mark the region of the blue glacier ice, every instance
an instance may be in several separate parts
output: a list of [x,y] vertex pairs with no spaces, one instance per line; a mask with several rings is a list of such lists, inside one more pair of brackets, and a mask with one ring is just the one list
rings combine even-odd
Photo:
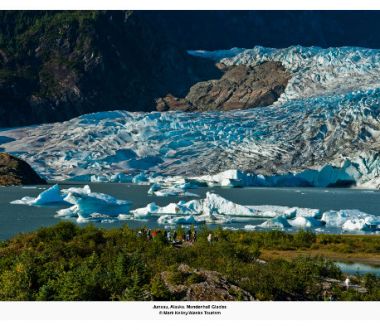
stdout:
[[279,61],[293,75],[280,98],[273,106],[225,112],[212,111],[197,113],[174,111],[163,113],[154,112],[148,113],[121,111],[104,112],[84,115],[66,122],[17,128],[2,132],[1,146],[6,151],[19,156],[31,164],[41,175],[51,180],[63,180],[125,182],[139,184],[157,184],[163,188],[151,193],[167,195],[182,194],[180,186],[186,181],[198,185],[235,187],[244,186],[353,186],[376,189],[380,187],[380,50],[355,47],[326,48],[294,46],[282,49],[258,47],[251,49],[236,48],[224,51],[190,51],[190,55],[208,57],[227,65],[254,65],[267,61]]
[[58,184],[56,184],[40,193],[36,198],[27,196],[23,197],[21,200],[17,200],[10,202],[13,204],[27,205],[34,206],[42,206],[52,204],[61,203],[66,204],[61,193],[60,188]]

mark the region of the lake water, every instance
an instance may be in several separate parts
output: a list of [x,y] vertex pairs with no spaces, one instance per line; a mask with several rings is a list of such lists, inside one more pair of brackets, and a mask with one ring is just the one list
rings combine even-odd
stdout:
[[350,263],[336,262],[335,264],[340,268],[343,273],[351,275],[363,275],[369,273],[373,274],[380,277],[380,266],[366,265],[368,264],[358,263]]
[[[368,190],[342,189],[292,188],[225,188],[215,187],[213,188],[202,188],[190,190],[203,198],[207,191],[212,191],[233,202],[245,205],[260,205],[264,204],[318,208],[323,211],[345,209],[357,209],[375,215],[380,215],[380,192]],[[54,225],[61,220],[53,216],[63,206],[39,207],[33,207],[22,205],[11,205],[11,201],[27,196],[36,196],[49,186],[36,186],[34,187],[0,187],[0,239],[7,239],[18,233],[31,231],[44,226]],[[163,197],[151,196],[147,194],[149,186],[109,183],[93,183],[89,185],[93,191],[109,194],[117,198],[133,201],[133,208],[142,207],[151,202],[163,206],[171,202],[194,199],[194,197]],[[97,226],[108,228],[121,226],[127,223],[134,228],[143,226],[152,227],[158,227],[156,220],[147,220],[145,221],[118,221],[110,223],[96,223]],[[240,221],[236,218],[233,223],[225,224],[226,227],[242,228],[247,224],[258,224],[264,221],[255,219]],[[64,183],[61,187],[70,187],[78,184]],[[218,225],[209,225],[213,228]]]

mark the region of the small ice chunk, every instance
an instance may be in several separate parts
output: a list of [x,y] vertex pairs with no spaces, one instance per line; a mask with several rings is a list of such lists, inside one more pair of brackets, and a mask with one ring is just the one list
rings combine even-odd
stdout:
[[140,173],[138,174],[132,178],[132,183],[139,184],[147,184],[149,182],[149,178],[143,173]]
[[171,203],[163,207],[158,206],[154,203],[150,203],[145,207],[133,210],[130,212],[136,217],[145,217],[163,215],[199,215],[201,212],[200,202],[196,200],[194,200],[187,202],[181,201],[177,203]]
[[191,180],[201,183],[205,183],[209,186],[215,186],[234,187],[251,186],[255,181],[256,176],[248,173],[248,174],[236,169],[232,169],[217,174],[211,175],[206,175],[198,177],[192,177]]
[[33,204],[36,199],[37,198],[26,196],[18,200],[11,201],[10,204],[21,205],[29,205],[29,206],[33,205]]
[[202,219],[195,217],[191,215],[189,216],[179,216],[163,215],[158,218],[157,222],[160,224],[167,224],[171,225],[176,224],[188,225],[195,224],[200,224],[206,222]]
[[187,182],[182,182],[184,183],[169,184],[169,185],[165,184],[153,183],[148,192],[148,194],[155,195],[160,197],[175,196],[185,196],[198,197],[198,195],[193,193],[187,192],[187,189],[191,189],[195,186]]
[[283,216],[279,216],[272,219],[270,219],[259,225],[257,227],[261,228],[270,229],[282,229],[289,228],[291,227],[286,216],[282,215]]
[[256,230],[258,226],[252,225],[245,225],[244,228],[245,230],[250,231],[254,231]]
[[153,194],[161,189],[162,189],[161,185],[157,183],[153,183],[149,190],[148,189],[148,193],[149,195],[153,195]]
[[158,213],[158,211],[160,208],[158,205],[153,202],[153,203],[148,204],[146,207],[133,210],[131,212],[135,218],[142,218],[151,216]]
[[61,209],[56,212],[56,217],[69,218],[73,218],[77,217],[78,211],[78,206],[76,205],[74,205],[68,208],[62,209]]
[[[302,217],[321,218],[322,212],[318,209],[304,208],[294,207],[285,212],[288,216],[289,214],[289,218]],[[294,214],[295,212],[295,216]]]
[[88,185],[86,185],[82,187],[71,187],[66,189],[62,189],[62,192],[67,195],[67,194],[71,193],[84,194],[90,194],[91,192],[90,186]]
[[293,220],[289,220],[288,222],[292,227],[303,228],[314,228],[321,227],[326,224],[325,223],[325,222],[320,221],[312,217],[298,216]]

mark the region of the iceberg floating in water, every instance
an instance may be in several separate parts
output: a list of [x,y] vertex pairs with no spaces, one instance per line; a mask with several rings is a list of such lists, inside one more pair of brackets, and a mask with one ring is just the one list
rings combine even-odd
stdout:
[[157,221],[159,224],[178,225],[192,225],[192,224],[196,225],[200,224],[205,223],[205,219],[204,219],[190,215],[191,216],[178,216],[164,215],[159,217]]
[[272,229],[278,229],[282,230],[284,229],[291,228],[291,226],[286,216],[282,215],[271,219],[270,219],[259,225],[254,227],[250,227],[250,230],[254,230],[255,228]]
[[186,182],[184,183],[179,183],[168,185],[156,183],[153,183],[148,192],[148,194],[153,195],[160,196],[158,197],[177,196],[183,196],[198,197],[198,195],[197,194],[188,192],[187,189],[192,189],[198,187],[193,184]]
[[170,215],[201,215],[209,217],[219,216],[217,215],[226,216],[234,215],[239,216],[251,216],[256,212],[248,207],[233,203],[216,194],[208,192],[206,194],[206,198],[202,200],[192,200],[187,202],[181,201],[177,203],[171,203],[164,207],[160,207],[153,203],[149,204],[144,208],[137,209],[132,211],[135,216]]
[[207,175],[196,177],[191,177],[190,180],[202,184],[202,183],[211,186],[235,187],[251,186],[255,185],[256,181],[256,176],[252,174],[242,172],[241,170],[232,169],[213,175]]
[[352,219],[348,220],[343,224],[342,229],[345,231],[376,231],[380,229],[380,221],[379,219],[375,220],[371,217],[368,217],[364,219]]
[[83,187],[70,187],[61,191],[58,185],[54,185],[44,191],[35,198],[31,197],[24,197],[20,200],[13,201],[12,204],[19,204],[33,206],[43,206],[58,203],[72,205],[69,208],[58,210],[56,214],[57,217],[62,217],[69,218],[73,217],[78,218],[78,221],[83,221],[86,219],[97,219],[113,217],[117,217],[122,214],[128,214],[131,206],[131,202],[123,200],[119,200],[107,194],[91,192],[90,186],[86,185]]
[[107,194],[84,191],[85,192],[71,191],[65,196],[64,200],[69,203],[74,205],[70,208],[70,211],[62,211],[57,214],[61,215],[65,213],[65,212],[70,213],[75,216],[75,215],[83,219],[94,218],[99,218],[100,216],[109,217],[117,217],[121,214],[127,214],[130,210],[131,202],[123,200],[119,200]]
[[294,220],[290,220],[287,222],[291,225],[289,226],[300,228],[316,228],[321,227],[325,225],[325,222],[319,220],[312,217],[308,217],[300,216],[298,218],[297,216]]
[[332,211],[324,212],[322,219],[326,224],[327,227],[332,227],[341,228],[345,231],[375,231],[380,229],[380,217],[368,214],[364,212],[357,210],[341,210],[339,211]]
[[58,184],[56,184],[51,187],[47,189],[42,192],[35,198],[27,196],[22,198],[21,200],[16,200],[11,202],[11,204],[16,204],[34,206],[40,206],[59,203],[65,203],[65,202],[61,194],[61,192]]
[[356,210],[343,210],[322,212],[318,209],[314,209],[271,205],[241,205],[228,200],[214,193],[207,192],[205,199],[196,199],[185,202],[181,201],[163,206],[151,203],[142,208],[131,210],[131,202],[117,199],[107,194],[92,192],[88,185],[81,187],[72,187],[60,190],[57,184],[44,191],[36,197],[24,197],[20,200],[10,202],[14,204],[41,206],[59,203],[64,203],[72,206],[57,211],[56,216],[66,218],[76,218],[78,222],[89,221],[133,220],[143,220],[151,217],[156,218],[158,223],[167,225],[182,224],[198,224],[206,222],[215,222],[224,223],[254,219],[255,220],[264,219],[265,221],[258,225],[246,225],[245,230],[277,229],[284,230],[301,228],[319,230],[323,227],[337,228],[344,231],[380,231],[380,217],[372,215]]
[[201,201],[197,200],[193,200],[188,202],[181,201],[177,203],[171,203],[163,207],[161,207],[154,203],[150,203],[145,207],[133,210],[131,212],[136,218],[156,216],[165,215],[201,215],[202,211]]
[[[145,207],[137,209],[131,211],[134,217],[140,218],[165,215],[172,216],[193,216],[196,218],[206,219],[208,221],[213,221],[217,220],[225,222],[230,222],[232,217],[245,218],[276,218],[268,221],[267,226],[277,223],[282,223],[283,227],[290,227],[288,219],[299,217],[307,217],[308,221],[305,221],[305,227],[314,227],[323,223],[317,219],[311,220],[321,216],[320,210],[316,209],[312,209],[278,206],[262,205],[246,206],[235,203],[224,198],[214,193],[207,192],[205,199],[193,200],[187,202],[181,201],[177,203],[171,203],[165,206],[161,207],[154,203],[150,203]],[[295,225],[302,226],[300,220],[296,220]]]

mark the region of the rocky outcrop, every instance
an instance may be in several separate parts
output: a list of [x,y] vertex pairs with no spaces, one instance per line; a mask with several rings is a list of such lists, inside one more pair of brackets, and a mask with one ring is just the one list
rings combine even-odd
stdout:
[[185,301],[234,301],[238,300],[245,301],[249,301],[254,300],[251,294],[230,282],[219,273],[214,271],[191,269],[187,264],[181,264],[175,272],[166,271],[161,273],[161,279],[168,290],[172,294],[180,300]]
[[0,186],[19,185],[42,184],[46,184],[46,181],[40,178],[36,172],[24,161],[18,158],[13,156],[6,153],[0,153]]
[[196,111],[219,110],[246,109],[261,106],[267,106],[273,104],[279,97],[285,89],[290,76],[281,63],[275,62],[265,62],[265,63],[252,67],[241,65],[223,68],[225,71],[224,75],[218,80],[211,80],[197,83],[191,87],[189,92],[185,98],[177,98],[170,94],[163,98],[159,98],[156,103],[156,110],[161,111],[173,110]]

